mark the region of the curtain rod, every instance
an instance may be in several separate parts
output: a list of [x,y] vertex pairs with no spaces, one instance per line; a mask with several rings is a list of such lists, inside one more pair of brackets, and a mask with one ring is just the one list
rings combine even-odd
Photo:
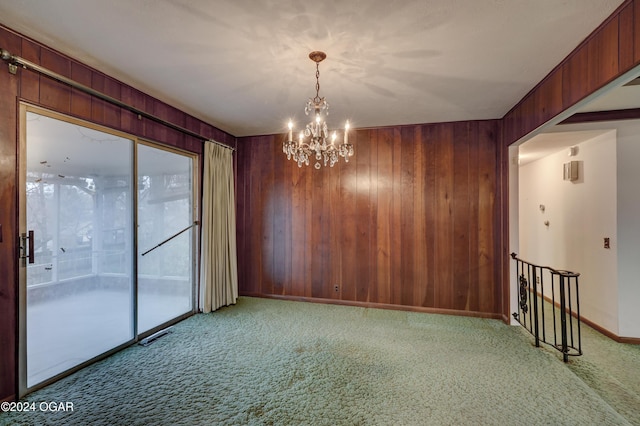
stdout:
[[212,140],[199,134],[153,115],[105,94],[52,71],[18,56],[12,54],[5,49],[0,48],[0,58],[9,63],[9,73],[16,74],[16,65],[21,65],[23,68],[32,70],[91,95],[117,106],[170,128],[185,134],[207,142],[212,142],[235,152],[235,148],[229,146]]
[[232,151],[236,151],[236,149],[220,142],[210,139],[207,139],[206,142],[209,142],[222,147],[228,149]]

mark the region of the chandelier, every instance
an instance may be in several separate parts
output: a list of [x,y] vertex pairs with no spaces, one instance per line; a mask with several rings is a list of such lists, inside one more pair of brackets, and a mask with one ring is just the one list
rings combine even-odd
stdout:
[[328,127],[322,115],[328,115],[329,104],[324,97],[319,96],[320,85],[319,80],[319,63],[326,58],[326,53],[319,51],[314,51],[309,54],[309,58],[316,63],[316,96],[308,100],[305,109],[305,115],[314,114],[314,119],[306,125],[305,129],[299,133],[297,142],[293,138],[293,123],[289,119],[288,128],[288,137],[283,143],[283,151],[289,160],[293,159],[301,168],[303,164],[309,165],[309,159],[315,157],[316,162],[314,168],[320,169],[321,165],[333,167],[342,156],[347,163],[354,152],[353,145],[348,142],[349,121],[346,121],[342,142],[337,142],[338,135],[334,130],[329,138]]

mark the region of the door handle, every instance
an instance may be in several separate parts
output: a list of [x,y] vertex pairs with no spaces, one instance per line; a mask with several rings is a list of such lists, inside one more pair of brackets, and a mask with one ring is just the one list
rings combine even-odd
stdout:
[[23,233],[19,236],[20,242],[19,253],[19,257],[22,261],[23,266],[26,266],[26,261],[27,259],[29,264],[33,264],[35,262],[34,257],[34,231],[29,229],[28,233]]
[[32,265],[35,261],[34,260],[34,231],[29,229],[28,234],[29,243],[28,246],[28,263]]

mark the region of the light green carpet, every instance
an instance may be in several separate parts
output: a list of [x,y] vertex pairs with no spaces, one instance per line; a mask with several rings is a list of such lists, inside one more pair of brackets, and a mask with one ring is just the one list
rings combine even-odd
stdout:
[[[0,413],[0,424],[129,425],[242,425],[246,424],[305,425],[612,425],[640,424],[640,406],[636,404],[623,411],[615,396],[607,399],[598,394],[616,393],[616,387],[600,376],[613,374],[590,367],[587,343],[583,343],[586,356],[565,366],[558,352],[533,347],[531,337],[519,328],[493,320],[240,297],[238,304],[211,314],[199,314],[175,325],[172,332],[147,347],[133,346],[28,396],[25,401],[72,401],[75,407],[73,413]],[[620,368],[638,370],[640,358],[638,347],[633,345]],[[580,371],[588,373],[589,381],[579,378]],[[638,386],[627,389],[638,398]],[[623,400],[633,403],[633,397],[625,394]],[[605,359],[618,354],[602,354]]]

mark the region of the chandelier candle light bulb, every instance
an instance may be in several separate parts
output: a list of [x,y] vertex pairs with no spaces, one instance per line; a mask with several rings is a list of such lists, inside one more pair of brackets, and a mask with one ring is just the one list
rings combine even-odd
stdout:
[[344,143],[345,145],[348,144],[348,133],[350,126],[349,122],[347,119],[345,126],[344,139]]
[[[314,166],[318,170],[323,165],[333,167],[342,156],[347,163],[354,154],[353,145],[348,143],[348,133],[350,126],[349,121],[346,122],[342,144],[336,147],[337,131],[332,133],[331,140],[327,141],[329,134],[328,127],[322,116],[328,114],[329,105],[325,98],[319,96],[319,63],[326,58],[325,52],[314,51],[309,54],[309,58],[316,63],[316,96],[309,99],[305,107],[305,114],[308,115],[313,111],[315,115],[315,120],[306,125],[305,130],[300,132],[298,143],[293,141],[293,123],[289,119],[288,126],[288,138],[283,143],[283,152],[287,155],[287,159],[293,158],[300,168],[304,164],[309,166],[309,157],[315,156],[316,162]],[[308,143],[304,140],[308,137]]]

